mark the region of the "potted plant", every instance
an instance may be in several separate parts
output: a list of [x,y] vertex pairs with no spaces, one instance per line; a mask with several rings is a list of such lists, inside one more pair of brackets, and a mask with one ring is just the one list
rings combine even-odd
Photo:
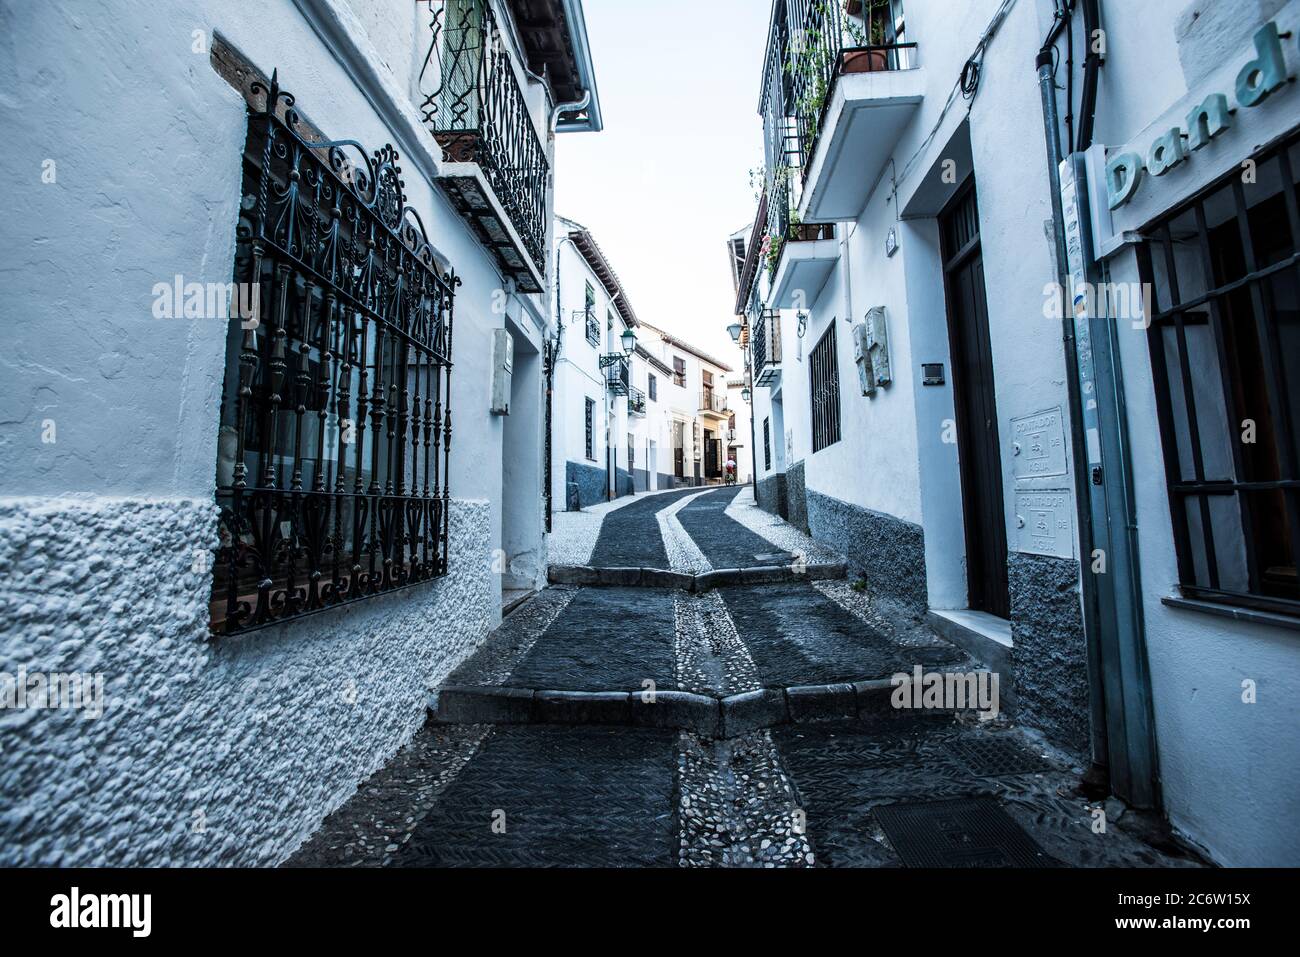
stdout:
[[842,73],[879,72],[889,70],[888,51],[875,48],[884,46],[889,42],[890,0],[847,0],[846,5],[845,29],[854,45],[871,49],[851,49],[843,52]]

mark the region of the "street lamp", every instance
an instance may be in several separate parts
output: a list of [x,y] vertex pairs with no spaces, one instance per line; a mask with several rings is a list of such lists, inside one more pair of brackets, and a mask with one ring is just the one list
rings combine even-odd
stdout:
[[738,343],[742,332],[742,325],[738,322],[733,322],[727,329],[727,330],[734,342]]
[[742,389],[741,396],[743,401],[747,404],[751,403],[752,395],[752,390],[747,386]]
[[622,347],[625,354],[630,356],[634,352],[636,344],[636,336],[634,331],[630,326],[623,331],[621,338]]

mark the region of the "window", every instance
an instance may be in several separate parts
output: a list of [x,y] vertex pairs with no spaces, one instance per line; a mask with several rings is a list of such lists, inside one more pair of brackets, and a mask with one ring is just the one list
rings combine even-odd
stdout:
[[635,436],[631,433],[627,433],[628,462],[628,469],[630,474],[635,474]]
[[1296,174],[1300,167],[1300,146],[1295,136],[1288,143],[1255,156],[1257,175],[1249,185],[1237,174],[1220,181],[1146,230],[1138,255],[1141,277],[1152,295],[1148,339],[1181,589],[1189,597],[1300,615],[1297,560],[1300,555],[1300,283],[1295,266],[1300,249],[1300,210]]
[[438,271],[427,237],[406,203],[399,181],[397,153],[389,146],[369,156],[354,144],[332,148],[328,163],[315,151],[294,118],[291,126],[273,112],[288,96],[270,81],[265,112],[250,112],[243,166],[244,205],[237,231],[234,281],[255,289],[258,324],[231,322],[227,341],[216,472],[220,539],[210,605],[212,631],[220,635],[246,632],[432,580],[448,572],[451,336],[456,278]]
[[772,467],[771,442],[770,423],[770,418],[765,418],[763,424],[764,456],[764,469],[770,471]]
[[587,460],[595,461],[594,436],[594,412],[595,404],[594,400],[590,398],[585,398],[585,453]]
[[601,331],[598,320],[595,314],[595,293],[591,283],[587,282],[585,286],[585,306],[584,310],[585,322],[585,334],[588,342],[594,346],[599,347],[601,342]]
[[650,401],[657,401],[657,379],[655,375],[649,373],[648,378],[648,393]]
[[840,407],[835,325],[833,321],[810,354],[810,371],[813,447],[814,453],[840,441]]
[[685,360],[680,357],[673,357],[674,379],[674,384],[683,388],[686,384],[686,371]]

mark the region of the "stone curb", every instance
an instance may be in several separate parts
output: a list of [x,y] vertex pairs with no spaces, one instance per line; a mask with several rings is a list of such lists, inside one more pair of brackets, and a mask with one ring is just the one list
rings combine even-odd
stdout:
[[551,584],[593,587],[636,587],[682,589],[696,594],[727,586],[783,583],[843,579],[848,575],[845,563],[825,564],[808,564],[797,570],[788,565],[758,566],[741,569],[717,569],[696,574],[661,569],[643,568],[552,565],[548,567],[548,579]]
[[[445,724],[535,724],[635,726],[683,730],[705,738],[727,739],[777,726],[849,718],[887,718],[910,713],[892,706],[894,686],[889,678],[865,681],[758,690],[722,697],[675,691],[655,691],[653,701],[644,700],[643,692],[603,692],[547,691],[486,686],[446,686],[430,694],[429,709],[435,721]],[[922,713],[955,714],[944,708]]]

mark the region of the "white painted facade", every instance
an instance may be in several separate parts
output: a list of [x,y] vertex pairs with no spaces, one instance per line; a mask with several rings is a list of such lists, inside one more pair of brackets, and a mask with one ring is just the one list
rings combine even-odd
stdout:
[[[815,174],[836,165],[866,190],[855,215],[832,218],[835,239],[786,244],[776,276],[760,266],[747,327],[751,333],[762,304],[799,305],[780,310],[781,361],[774,382],[754,388],[755,468],[759,484],[801,472],[807,490],[922,532],[924,544],[924,605],[933,612],[969,608],[963,488],[954,433],[955,399],[938,215],[969,175],[975,178],[992,358],[1006,535],[1012,559],[1043,554],[1019,535],[1027,504],[1051,493],[1068,523],[1052,550],[1057,560],[1080,558],[1061,320],[1044,310],[1056,272],[1042,108],[1033,59],[1053,23],[1051,2],[904,0],[908,40],[917,42],[912,69],[854,76],[833,95],[821,141],[850,145],[834,158],[813,157]],[[1300,731],[1293,703],[1300,694],[1300,642],[1294,628],[1168,605],[1180,592],[1147,334],[1122,323],[1117,333],[1132,444],[1141,583],[1163,809],[1176,832],[1224,865],[1296,865],[1300,860],[1293,794],[1300,792]],[[1129,143],[1145,148],[1211,93],[1232,92],[1239,70],[1255,53],[1251,37],[1269,20],[1283,32],[1288,77],[1300,73],[1300,2],[1154,0],[1144,4],[1101,3],[1107,50],[1101,73],[1094,140],[1115,153]],[[1231,130],[1162,178],[1148,177],[1134,202],[1117,213],[1108,264],[1112,282],[1138,282],[1136,256],[1122,231],[1137,230],[1296,126],[1300,115],[1294,81],[1257,107],[1235,111]],[[812,451],[809,351],[832,326],[836,329],[842,434],[838,442]],[[852,332],[873,307],[884,307],[893,380],[868,398],[859,387]],[[1060,418],[1061,467],[1027,479],[1015,452],[1017,419],[1053,412]],[[875,136],[839,139],[853,91],[871,104]],[[987,46],[976,96],[967,99],[954,85],[983,35]],[[1013,595],[1009,640],[1018,644],[1039,625]],[[943,383],[926,385],[922,365],[943,364]],[[843,200],[830,192],[804,199],[805,209]],[[1242,701],[1247,680],[1261,689],[1255,704]],[[788,281],[800,256],[799,276],[816,276],[814,285]],[[1055,664],[1032,660],[1017,667],[1048,672]],[[989,621],[990,636],[1007,626]]]
[[[437,184],[449,165],[419,116],[418,75],[430,41],[429,5],[397,0],[274,0],[249,8],[211,0],[95,5],[66,2],[17,5],[8,11],[7,93],[0,110],[11,145],[0,165],[13,187],[0,235],[16,260],[5,298],[11,333],[7,371],[0,383],[0,545],[6,568],[0,670],[104,672],[111,703],[93,722],[64,712],[0,713],[6,756],[0,784],[0,859],[9,864],[276,864],[413,735],[425,720],[425,690],[447,676],[499,622],[502,590],[544,582],[541,348],[551,327],[549,296],[519,294]],[[325,136],[398,149],[407,201],[421,218],[438,259],[458,275],[453,348],[450,573],[445,579],[234,638],[209,639],[210,556],[217,543],[214,497],[220,404],[226,367],[226,319],[155,319],[151,307],[158,282],[231,282],[248,111],[244,97],[213,68],[212,50],[219,43],[296,96],[296,109]],[[512,25],[509,53],[548,161],[553,161],[552,98],[545,84],[526,73]],[[490,412],[494,332],[505,329],[514,341],[510,416]],[[494,2],[498,22],[512,24],[509,5]]]
[[[716,439],[718,462],[724,462],[730,400],[726,377],[731,368],[635,316],[629,297],[593,237],[580,224],[560,218],[554,231],[557,284],[554,294],[562,327],[555,362],[552,422],[551,511],[571,509],[574,495],[581,508],[634,493],[721,482],[704,474],[706,439]],[[621,355],[628,366],[628,389],[611,390],[601,359],[617,360]],[[624,334],[629,329],[636,335],[632,353],[627,355]],[[712,396],[708,411],[701,405]]]

